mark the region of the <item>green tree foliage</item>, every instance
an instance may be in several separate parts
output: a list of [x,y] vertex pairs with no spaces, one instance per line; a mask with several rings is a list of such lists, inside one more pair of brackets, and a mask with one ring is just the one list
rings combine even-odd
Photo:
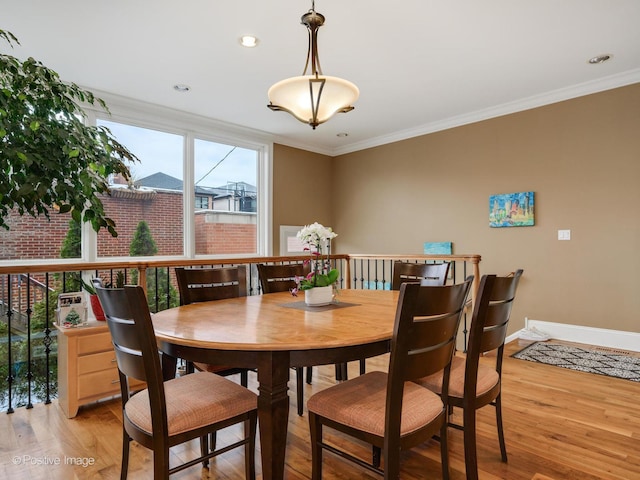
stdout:
[[129,249],[131,256],[152,256],[156,254],[158,250],[155,242],[153,238],[149,227],[146,221],[143,220],[138,223],[136,230]]
[[[150,310],[154,312],[160,311],[178,305],[179,296],[177,291],[174,286],[170,284],[170,280],[168,274],[168,270],[164,268],[152,269],[147,269],[147,297]],[[141,220],[138,224],[130,246],[130,256],[152,256],[156,254],[158,250],[157,246],[147,222]],[[133,271],[132,276],[134,283],[137,283],[138,275],[138,271]]]
[[[61,213],[70,212],[76,222],[90,222],[96,232],[105,227],[113,237],[117,236],[115,222],[105,214],[99,195],[109,193],[108,176],[119,173],[127,180],[131,176],[125,161],[132,162],[138,159],[115,139],[106,127],[85,126],[81,104],[97,106],[108,112],[105,102],[72,83],[64,83],[57,73],[32,58],[22,61],[10,55],[0,54],[0,227],[9,229],[6,219],[10,211],[15,210],[19,215],[44,216],[49,218],[51,208],[57,204]],[[0,29],[0,38],[12,46],[20,43],[12,33]]]
[[60,253],[61,258],[81,258],[81,224],[73,219],[69,221],[69,228],[63,241]]
[[45,330],[46,327],[53,328],[52,324],[56,319],[56,314],[59,291],[52,291],[49,293],[48,308],[47,310],[47,302],[43,300],[33,303],[33,311],[31,317],[31,329],[33,333],[41,332]]
[[[63,241],[60,253],[60,258],[80,258],[82,248],[81,223],[72,219],[69,223],[69,228]],[[79,291],[82,289],[80,279],[80,272],[67,272],[64,276],[64,292],[70,292]],[[56,274],[56,278],[60,278],[60,274]]]

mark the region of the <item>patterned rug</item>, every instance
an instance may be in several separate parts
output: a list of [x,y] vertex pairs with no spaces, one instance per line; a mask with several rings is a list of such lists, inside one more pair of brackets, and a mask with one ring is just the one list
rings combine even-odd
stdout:
[[536,342],[511,356],[515,358],[552,365],[574,370],[597,374],[640,382],[640,358],[622,353],[615,353],[602,349],[578,347],[548,342]]

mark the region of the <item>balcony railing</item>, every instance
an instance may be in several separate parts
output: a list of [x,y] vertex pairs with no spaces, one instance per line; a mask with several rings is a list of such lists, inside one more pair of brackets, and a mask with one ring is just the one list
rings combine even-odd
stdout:
[[[310,257],[306,256],[236,258],[199,260],[157,260],[51,264],[33,264],[0,266],[0,409],[12,414],[16,406],[30,408],[37,402],[50,403],[57,395],[57,336],[55,327],[58,294],[82,289],[79,278],[101,277],[105,283],[115,283],[118,272],[122,272],[126,284],[145,285],[151,310],[156,312],[179,304],[177,285],[173,269],[177,267],[207,267],[247,265],[247,291],[249,295],[261,294],[257,268],[258,263],[280,264],[305,262]],[[351,254],[347,255],[331,255],[331,262],[341,273],[339,289],[390,289],[393,276],[393,262],[400,261],[432,263],[451,262],[447,283],[459,283],[473,273],[472,300],[479,282],[480,255],[392,255]],[[459,348],[465,349],[468,330],[466,314],[459,335]]]

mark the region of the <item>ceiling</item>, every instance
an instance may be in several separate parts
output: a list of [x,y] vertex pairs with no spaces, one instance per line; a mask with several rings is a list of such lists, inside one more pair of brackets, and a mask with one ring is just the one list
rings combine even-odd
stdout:
[[[316,0],[316,10],[327,18],[319,33],[319,55],[324,74],[349,79],[361,89],[353,112],[338,115],[314,130],[285,113],[268,110],[267,90],[274,82],[302,74],[307,50],[307,33],[299,18],[311,8],[311,0],[182,0],[63,0],[0,0],[0,28],[16,34],[22,46],[12,49],[0,44],[0,51],[24,58],[31,56],[58,72],[62,78],[98,93],[113,94],[192,113],[270,134],[276,142],[333,156],[640,81],[640,0],[439,0]],[[239,45],[239,37],[251,33],[259,38],[259,46],[249,49]],[[591,66],[586,60],[601,54],[612,54],[612,60]],[[184,83],[192,88],[188,93],[177,93],[172,86]]]

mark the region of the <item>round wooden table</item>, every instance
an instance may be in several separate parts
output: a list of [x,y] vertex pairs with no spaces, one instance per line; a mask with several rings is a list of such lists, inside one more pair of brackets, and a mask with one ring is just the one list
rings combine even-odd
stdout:
[[338,303],[322,307],[308,307],[304,305],[304,294],[294,298],[286,292],[199,303],[173,308],[154,314],[152,318],[159,348],[163,353],[163,367],[167,379],[175,377],[176,359],[181,358],[188,360],[256,369],[259,383],[258,409],[263,479],[282,479],[284,475],[285,454],[289,405],[288,390],[289,368],[341,363],[379,355],[389,351],[398,297],[398,291],[368,290],[341,290],[338,296]]

